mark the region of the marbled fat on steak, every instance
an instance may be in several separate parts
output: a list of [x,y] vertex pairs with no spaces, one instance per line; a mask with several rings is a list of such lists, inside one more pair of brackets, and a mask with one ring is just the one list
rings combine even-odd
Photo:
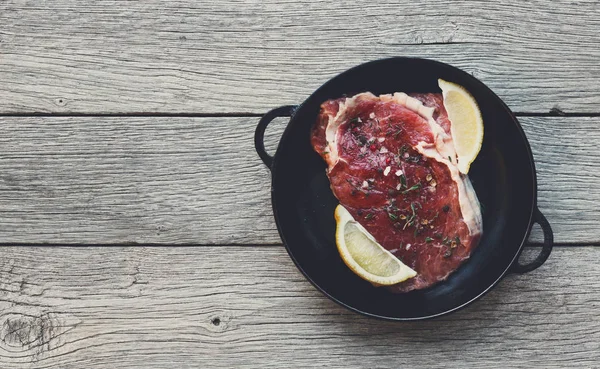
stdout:
[[370,93],[362,93],[352,97],[330,100],[322,104],[319,117],[313,128],[311,136],[312,145],[328,164],[327,174],[334,194],[355,219],[367,229],[380,244],[417,272],[417,276],[390,288],[395,292],[404,292],[428,287],[446,278],[469,256],[479,240],[482,230],[482,223],[479,202],[467,176],[460,173],[456,166],[456,156],[450,130],[451,123],[444,108],[442,94],[414,94],[410,96],[403,93],[377,96]]

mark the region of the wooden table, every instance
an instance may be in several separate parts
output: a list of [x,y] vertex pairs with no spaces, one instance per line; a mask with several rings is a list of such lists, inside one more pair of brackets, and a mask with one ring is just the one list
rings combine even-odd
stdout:
[[[3,0],[0,4],[0,368],[331,368],[600,367],[600,175],[600,3],[596,1],[441,1],[437,2],[313,1],[66,1]],[[299,103],[324,81],[357,63],[389,56],[419,56],[447,62],[468,71],[492,88],[518,115],[532,145],[539,177],[539,204],[554,228],[557,245],[546,265],[528,275],[506,277],[492,292],[463,311],[432,321],[397,324],[366,318],[344,310],[312,287],[296,269],[280,243],[270,207],[270,176],[253,150],[253,132],[259,116],[274,106]],[[538,252],[542,233],[535,228],[525,258]],[[285,124],[283,119],[268,131],[272,151]]]

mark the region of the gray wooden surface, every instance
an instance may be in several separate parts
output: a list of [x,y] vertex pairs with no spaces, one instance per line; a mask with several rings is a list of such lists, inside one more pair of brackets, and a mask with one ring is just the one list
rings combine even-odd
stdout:
[[553,107],[569,112],[598,112],[598,86],[600,82],[599,44],[600,8],[598,1],[542,0],[531,1],[505,0],[496,2],[459,0],[431,2],[350,0],[332,2],[267,0],[193,1],[188,0],[127,2],[111,0],[82,1],[58,0],[50,2],[4,0],[0,6],[2,91],[6,98],[0,100],[0,112],[81,112],[85,113],[128,112],[251,112],[260,113],[277,105],[299,102],[330,77],[361,62],[384,57],[401,55],[433,58],[456,65],[474,74],[501,96],[516,111],[547,113]]
[[[219,117],[207,118],[169,117],[0,117],[0,159],[0,184],[5,191],[0,191],[0,226],[4,243],[34,243],[38,242],[80,244],[98,243],[207,244],[272,244],[280,242],[271,213],[269,172],[255,153],[253,137],[258,117]],[[600,197],[600,152],[597,147],[600,137],[600,117],[522,117],[521,121],[532,145],[539,177],[539,206],[552,224],[559,243],[600,243],[600,230],[597,226],[598,212],[592,204]],[[285,123],[283,118],[268,128],[267,146],[273,153]],[[532,241],[541,242],[540,234],[534,232]]]
[[[596,1],[448,1],[442,2],[292,1],[52,1],[0,1],[0,345],[0,368],[283,368],[287,367],[376,368],[401,367],[600,368],[600,232],[599,228],[600,172],[600,3]],[[539,206],[552,223],[558,245],[545,266],[527,275],[508,277],[477,303],[455,314],[432,321],[393,325],[347,312],[317,292],[295,268],[280,243],[270,209],[269,174],[253,151],[252,134],[259,115],[280,104],[297,104],[328,78],[363,61],[398,55],[434,58],[461,67],[487,83],[519,115],[535,155],[539,184]],[[273,152],[285,123],[282,119],[268,129],[267,144]],[[539,249],[540,234],[534,227],[526,257],[532,258]]]
[[484,367],[505,368],[509,366],[552,368],[596,367],[600,358],[600,320],[593,318],[600,308],[598,293],[600,286],[600,247],[558,248],[545,266],[531,275],[509,276],[479,302],[450,316],[426,322],[388,323],[351,313],[325,298],[301,276],[281,246],[262,246],[251,250],[241,246],[206,246],[202,247],[91,247],[87,248],[43,247],[34,248],[4,247],[0,249],[5,258],[0,267],[3,324],[0,328],[0,357],[5,369],[20,368],[24,365],[47,368],[55,367],[208,368],[320,368],[324,367],[359,368],[411,368]]

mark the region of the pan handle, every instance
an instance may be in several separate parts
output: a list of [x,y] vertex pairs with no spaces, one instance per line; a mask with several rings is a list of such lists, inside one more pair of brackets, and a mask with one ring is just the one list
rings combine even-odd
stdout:
[[550,255],[554,244],[553,233],[549,223],[540,211],[536,206],[534,213],[533,221],[541,226],[544,236],[544,243],[541,251],[534,261],[526,265],[520,264],[517,258],[511,269],[511,272],[519,274],[527,273],[536,269],[546,261]]
[[256,129],[254,138],[255,144],[255,148],[259,156],[266,166],[270,169],[273,161],[273,157],[268,154],[265,149],[264,144],[264,135],[266,128],[270,122],[274,119],[278,117],[287,117],[293,115],[298,106],[292,105],[288,105],[286,106],[282,106],[274,109],[265,114],[260,120],[258,124]]

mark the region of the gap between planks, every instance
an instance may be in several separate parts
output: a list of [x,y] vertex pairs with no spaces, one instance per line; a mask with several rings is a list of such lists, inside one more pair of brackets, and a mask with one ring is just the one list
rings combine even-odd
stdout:
[[[267,111],[263,113],[241,112],[220,113],[216,112],[200,113],[175,113],[153,112],[112,113],[32,113],[28,112],[22,113],[0,113],[0,117],[54,117],[58,118],[65,117],[128,117],[170,117],[209,118],[230,117],[235,118],[254,117],[261,118]],[[512,112],[516,117],[600,117],[600,112],[592,112],[588,113],[582,112],[570,112],[568,113],[558,110],[546,113],[532,112]]]
[[[159,248],[163,247],[174,248],[216,247],[242,247],[261,248],[284,247],[283,243],[266,243],[260,244],[254,243],[250,244],[246,243],[218,243],[214,244],[196,243],[18,243],[11,242],[7,243],[0,243],[0,247],[39,247],[43,248],[48,247],[50,248],[55,247],[80,248],[107,247],[117,248],[126,247],[142,247]],[[597,242],[586,242],[572,243],[565,242],[558,244],[554,244],[552,248],[567,247],[600,247]],[[523,248],[533,249],[542,247],[544,244],[537,242],[528,242],[524,244]]]

